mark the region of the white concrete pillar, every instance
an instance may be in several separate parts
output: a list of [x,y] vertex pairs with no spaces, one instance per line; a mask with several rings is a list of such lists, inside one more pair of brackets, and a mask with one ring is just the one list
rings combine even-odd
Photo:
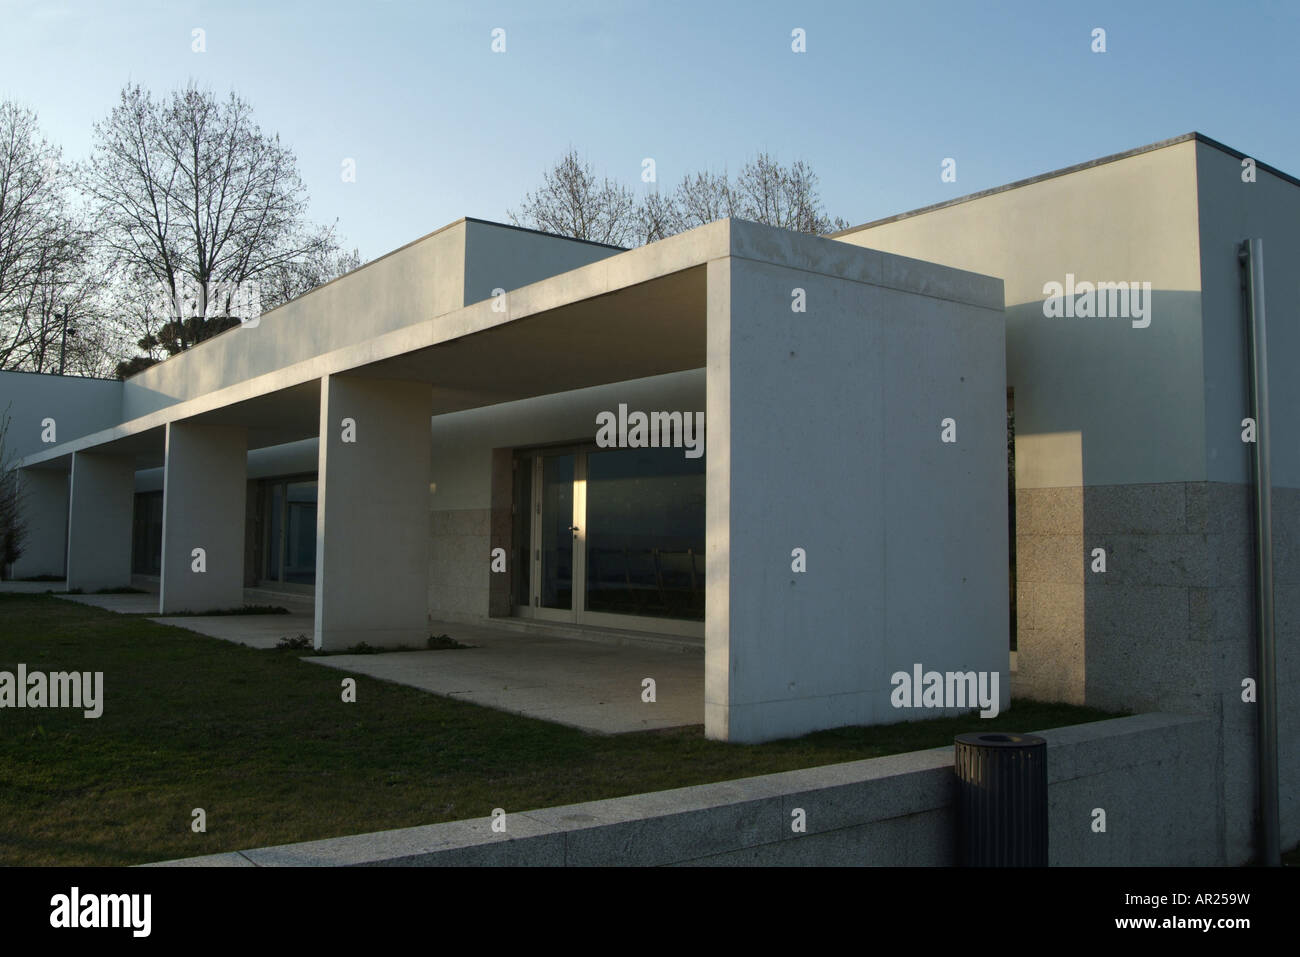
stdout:
[[732,686],[731,609],[731,567],[730,556],[731,528],[731,258],[710,261],[706,267],[707,286],[706,447],[705,666],[705,736],[714,740],[728,740],[730,734]]
[[16,579],[43,576],[64,576],[69,502],[69,475],[63,469],[20,469],[17,476],[22,518],[27,529],[22,554],[13,564],[13,575]]
[[430,509],[432,385],[425,383],[329,375],[322,380],[318,486],[315,612],[315,648],[336,651],[363,642],[374,647],[406,645],[425,648],[428,635],[429,513]]
[[126,587],[130,585],[135,468],[133,456],[79,451],[73,453],[68,524],[67,567],[67,588],[90,592],[104,588]]
[[160,614],[243,607],[247,432],[243,426],[210,425],[188,422],[174,422],[167,424],[161,565]]
[[[785,233],[785,262],[771,263],[747,254],[712,260],[707,265],[707,499],[705,736],[750,744],[839,726],[881,724],[961,713],[972,702],[951,683],[969,673],[993,713],[1009,705],[1005,329],[1000,284],[926,263],[852,250],[842,244]],[[916,674],[948,676],[947,696],[897,695],[899,680]],[[776,240],[762,227],[731,221],[733,250]],[[890,286],[870,280],[876,261]]]

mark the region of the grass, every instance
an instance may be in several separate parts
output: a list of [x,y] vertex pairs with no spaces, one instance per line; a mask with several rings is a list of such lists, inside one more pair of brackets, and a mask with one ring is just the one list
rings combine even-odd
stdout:
[[[74,710],[0,710],[0,865],[116,865],[137,863],[489,815],[493,809],[526,810],[846,761],[951,744],[953,734],[971,730],[1035,730],[1103,719],[1114,715],[1080,707],[1023,703],[992,720],[970,717],[831,731],[756,746],[706,741],[701,727],[613,736],[594,735],[356,675],[357,703],[341,703],[341,674],[299,660],[302,654],[270,654],[172,627],[44,595],[0,594],[0,669],[103,671],[103,715],[90,721]],[[193,809],[206,811],[207,833],[190,831]]]

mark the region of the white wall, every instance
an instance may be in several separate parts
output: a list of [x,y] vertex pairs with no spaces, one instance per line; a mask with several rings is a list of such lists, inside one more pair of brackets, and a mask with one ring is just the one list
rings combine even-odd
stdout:
[[257,322],[234,328],[127,379],[124,394],[124,418],[129,419],[308,359],[461,308],[465,304],[489,297],[494,286],[510,290],[614,254],[617,249],[475,220],[460,220],[350,272],[344,281],[333,281],[261,316]]
[[[706,733],[711,737],[753,742],[842,725],[884,723],[934,716],[934,711],[894,709],[891,676],[920,662],[925,670],[999,672],[999,709],[1008,703],[1007,515],[1003,317],[999,282],[923,263],[853,250],[832,242],[765,232],[755,238],[794,247],[772,259],[810,264],[798,269],[736,256],[709,269],[709,562],[725,547],[730,568],[709,567],[706,646]],[[933,295],[883,286],[891,273]],[[941,442],[941,420],[956,420],[956,443]],[[792,550],[806,551],[807,572],[792,571]],[[806,313],[791,310],[796,287],[806,292]],[[877,282],[860,281],[873,262],[881,269]],[[714,294],[721,282],[730,297]]]
[[465,242],[464,305],[491,298],[493,289],[501,288],[507,291],[554,276],[616,254],[621,250],[613,246],[565,239],[525,229],[470,219],[465,221]]
[[1300,442],[1295,441],[1300,410],[1300,378],[1294,373],[1300,356],[1300,280],[1296,264],[1300,257],[1300,187],[1265,170],[1257,170],[1255,183],[1242,182],[1241,160],[1209,145],[1197,143],[1197,162],[1204,311],[1207,468],[1211,482],[1251,482],[1250,450],[1240,440],[1241,420],[1249,414],[1247,322],[1241,291],[1237,248],[1243,239],[1263,239],[1270,401],[1273,439],[1270,452],[1273,485],[1300,489]]
[[[111,427],[120,421],[123,383],[119,381],[0,370],[0,416],[7,412],[12,420],[5,436],[5,455],[17,458]],[[46,418],[54,420],[54,443],[43,442],[42,436],[46,431]]]
[[[1001,277],[1006,281],[1007,384],[1016,390],[1017,487],[1058,487],[1205,480],[1205,399],[1202,375],[1201,311],[1195,142],[1185,142],[860,229],[838,237],[840,241]],[[1154,298],[1150,326],[1135,329],[1129,320],[1105,318],[1048,318],[1043,315],[1044,284],[1064,281],[1068,271],[1079,281],[1150,281]],[[1074,435],[1074,450],[1060,458],[1058,447],[1019,446],[1021,436]]]

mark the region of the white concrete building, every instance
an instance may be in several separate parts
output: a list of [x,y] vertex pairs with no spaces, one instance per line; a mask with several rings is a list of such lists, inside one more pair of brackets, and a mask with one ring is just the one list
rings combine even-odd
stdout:
[[[66,574],[70,588],[126,585],[134,572],[159,577],[161,611],[238,605],[248,584],[314,591],[316,647],[423,644],[430,619],[666,637],[702,645],[707,735],[754,742],[823,728],[931,716],[891,703],[892,675],[913,670],[999,673],[999,709],[1016,696],[1211,716],[1219,730],[1215,845],[1222,860],[1241,860],[1252,839],[1258,711],[1242,701],[1242,680],[1256,678],[1251,453],[1240,423],[1252,414],[1240,243],[1260,238],[1267,253],[1277,698],[1282,840],[1299,839],[1300,627],[1300,381],[1286,373],[1300,355],[1300,288],[1283,266],[1300,254],[1300,181],[1195,133],[820,239],[728,220],[628,252],[466,218],[120,384],[0,373],[0,407],[12,400],[34,535],[14,575]],[[639,446],[638,411],[675,427],[669,447]],[[1008,495],[1007,407],[1015,408],[1014,495]],[[600,426],[612,415],[629,447],[605,448]],[[44,420],[58,420],[57,442],[41,442]],[[703,455],[688,447],[702,413]]]
[[[940,670],[1006,674],[1008,634],[1002,285],[994,278],[738,221],[723,221],[629,252],[468,219],[457,222],[290,303],[125,380],[114,400],[122,411],[86,425],[74,405],[56,415],[40,395],[17,411],[33,543],[15,575],[62,575],[65,537],[68,588],[123,587],[135,572],[158,575],[161,613],[240,606],[246,583],[315,589],[315,646],[338,650],[355,645],[424,647],[430,620],[526,619],[536,628],[613,629],[692,641],[704,649],[706,730],[714,737],[749,742],[848,724],[888,722],[918,715],[891,705],[891,676],[920,662]],[[42,421],[62,416],[56,442],[32,443]],[[70,391],[113,387],[69,381]],[[1009,704],[1003,679],[997,707]]]

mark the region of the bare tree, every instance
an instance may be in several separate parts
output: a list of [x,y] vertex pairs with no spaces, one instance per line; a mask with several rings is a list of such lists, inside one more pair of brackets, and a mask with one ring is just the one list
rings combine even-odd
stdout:
[[11,102],[0,103],[0,368],[63,372],[66,321],[93,293],[90,271],[90,236],[71,200],[71,178],[58,150],[40,135],[36,114]]
[[[84,187],[94,204],[98,233],[122,283],[150,282],[145,298],[157,290],[170,306],[170,321],[147,331],[136,343],[147,354],[122,365],[118,374],[130,374],[155,361],[159,350],[173,355],[241,321],[231,310],[235,291],[250,283],[268,282],[271,289],[286,289],[286,276],[299,276],[338,252],[332,227],[311,228],[305,218],[307,198],[293,153],[255,124],[249,104],[232,92],[224,102],[192,85],[157,101],[139,86],[126,86],[108,119],[95,125],[93,156],[83,172]],[[138,310],[142,294],[138,289],[126,304]],[[265,297],[263,309],[276,305],[274,296]]]
[[103,342],[104,315],[102,307],[103,278],[94,254],[92,236],[78,218],[67,220],[49,267],[41,271],[26,300],[25,311],[33,348],[24,367],[29,371],[63,374],[101,375],[111,371],[96,353],[95,344]]
[[636,205],[631,192],[606,178],[598,183],[595,175],[572,150],[551,170],[544,174],[544,188],[526,196],[520,215],[510,211],[511,222],[562,235],[623,245],[648,243],[727,217],[736,217],[800,232],[824,234],[850,225],[844,220],[826,216],[817,191],[817,177],[802,159],[784,167],[764,152],[745,166],[734,181],[725,172],[704,171],[686,175],[672,192],[651,191]]
[[[157,284],[148,272],[141,267],[118,264],[104,266],[105,287],[100,306],[105,319],[103,326],[112,351],[120,362],[110,366],[109,373],[124,377],[123,369],[129,366],[128,376],[166,357],[167,353],[158,344],[163,326],[173,321],[174,305],[158,294]],[[126,359],[136,350],[143,351],[144,355]]]
[[638,230],[637,208],[633,194],[625,187],[607,178],[599,180],[590,167],[582,161],[575,150],[570,150],[554,167],[543,174],[543,186],[534,193],[526,194],[518,213],[510,209],[508,216],[513,224],[580,239],[625,246],[633,240]]
[[706,171],[685,176],[676,189],[675,198],[680,210],[682,229],[692,228],[735,215],[735,198],[729,178],[725,172],[718,174]]
[[647,244],[676,234],[684,229],[681,209],[671,193],[662,193],[657,190],[651,190],[636,209],[637,231],[636,238],[639,244]]
[[732,214],[740,218],[795,231],[816,234],[824,234],[849,225],[839,217],[833,220],[823,214],[817,190],[818,177],[801,159],[786,167],[782,166],[766,153],[760,153],[755,160],[745,164],[733,188],[734,202]]

